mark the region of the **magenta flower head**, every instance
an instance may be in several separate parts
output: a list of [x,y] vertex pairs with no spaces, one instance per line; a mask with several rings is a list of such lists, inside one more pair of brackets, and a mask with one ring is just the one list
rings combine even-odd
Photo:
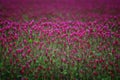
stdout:
[[65,60],[67,59],[63,58],[60,60],[65,63],[67,61]]
[[27,42],[27,40],[25,38],[23,42],[24,42],[25,45]]
[[93,73],[94,76],[98,76],[98,74],[95,70]]
[[22,77],[21,80],[28,80],[28,78],[26,78]]
[[21,49],[17,49],[16,52],[17,53],[22,53],[24,49],[22,47]]
[[26,57],[26,53],[22,53],[22,58],[25,58]]
[[28,49],[27,51],[28,55],[31,51],[31,49]]
[[120,54],[116,54],[115,57],[117,60],[120,59]]

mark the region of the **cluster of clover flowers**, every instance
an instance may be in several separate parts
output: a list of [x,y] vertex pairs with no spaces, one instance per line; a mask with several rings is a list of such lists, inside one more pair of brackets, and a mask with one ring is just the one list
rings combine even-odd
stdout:
[[[22,79],[24,78],[25,80],[30,79],[36,79],[34,80],[41,79],[48,79],[54,80],[59,79],[63,80],[64,79],[100,79],[104,78],[113,79],[119,79],[120,71],[120,34],[120,30],[118,26],[119,24],[118,20],[114,20],[116,24],[115,24],[108,19],[107,24],[104,25],[104,21],[99,24],[99,21],[89,22],[78,22],[80,21],[72,22],[67,21],[61,22],[62,21],[56,22],[41,21],[43,20],[42,18],[40,22],[35,22],[33,21],[25,23],[20,24],[20,23],[9,21],[4,21],[0,20],[0,27],[1,25],[0,32],[0,68],[1,76],[0,74],[1,79]],[[110,18],[113,19],[118,19],[116,18]]]

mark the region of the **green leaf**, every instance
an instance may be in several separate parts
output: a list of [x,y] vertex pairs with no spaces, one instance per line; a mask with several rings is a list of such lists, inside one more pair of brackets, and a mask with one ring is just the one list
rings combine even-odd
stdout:
[[77,69],[77,67],[74,67],[74,71],[78,70]]
[[35,41],[37,42],[41,41],[40,40],[36,38]]
[[103,80],[111,80],[111,77],[107,76],[109,77],[103,78],[101,79]]
[[92,51],[94,53],[97,51]]
[[65,71],[64,69],[63,74],[66,75],[67,73],[66,69]]
[[1,69],[3,65],[3,64],[1,61],[0,66]]
[[101,53],[96,53],[97,56],[101,56]]
[[77,73],[74,75],[78,76],[80,74]]
[[0,51],[2,51],[2,46],[0,46]]
[[29,19],[29,17],[25,14],[24,13],[23,18],[28,21]]
[[28,42],[31,43],[34,41],[31,39],[29,39]]
[[100,75],[96,78],[101,79],[102,79],[102,77]]

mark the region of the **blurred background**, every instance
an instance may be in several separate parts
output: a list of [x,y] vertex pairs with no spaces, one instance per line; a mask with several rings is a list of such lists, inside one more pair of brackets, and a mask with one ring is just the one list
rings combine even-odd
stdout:
[[44,17],[49,18],[47,19],[59,18],[63,20],[66,20],[63,18],[70,19],[76,20],[78,17],[78,19],[82,17],[86,17],[88,15],[94,16],[105,15],[103,16],[112,15],[120,15],[120,0],[0,0],[0,19],[5,19],[17,21],[22,21],[34,19],[37,20]]

